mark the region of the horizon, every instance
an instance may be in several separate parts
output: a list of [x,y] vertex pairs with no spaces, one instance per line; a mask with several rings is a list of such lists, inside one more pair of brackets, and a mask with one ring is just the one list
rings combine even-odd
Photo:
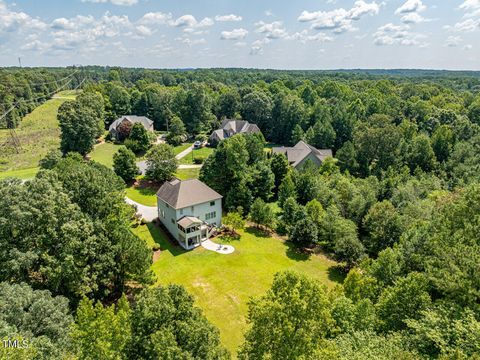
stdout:
[[266,0],[260,4],[247,1],[220,0],[213,2],[187,0],[183,2],[144,0],[72,0],[67,3],[59,0],[44,0],[41,7],[33,0],[0,0],[0,62],[8,67],[16,66],[20,57],[24,67],[63,67],[75,63],[150,69],[176,69],[249,68],[253,69],[333,71],[338,70],[387,70],[404,69],[450,71],[480,71],[480,48],[477,44],[480,30],[480,0],[452,0],[440,3],[430,0],[330,0],[324,1],[306,0],[285,3]]

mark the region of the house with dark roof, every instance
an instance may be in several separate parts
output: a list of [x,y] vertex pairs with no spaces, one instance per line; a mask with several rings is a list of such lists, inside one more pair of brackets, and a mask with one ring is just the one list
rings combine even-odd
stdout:
[[159,219],[172,236],[177,240],[180,245],[186,249],[192,249],[198,246],[210,237],[216,228],[221,226],[222,216],[222,196],[205,184],[197,179],[193,179],[182,181],[178,179],[174,179],[163,184],[157,192],[157,201],[158,215]]
[[303,141],[299,141],[294,147],[276,147],[272,148],[272,153],[279,153],[284,154],[287,158],[291,166],[299,169],[305,165],[307,161],[311,161],[315,166],[320,166],[327,157],[333,157],[332,150],[330,149],[317,149]]
[[154,132],[154,122],[148,118],[144,116],[124,115],[113,122],[109,127],[109,131],[113,139],[119,140],[119,133],[117,129],[123,124],[127,122],[133,127],[134,124],[139,123],[143,125],[147,131]]
[[247,121],[243,120],[236,120],[226,119],[222,121],[220,129],[213,131],[209,138],[209,142],[213,145],[217,144],[221,141],[230,137],[236,134],[242,133],[246,134],[251,133],[261,133],[261,131],[256,124],[252,124]]

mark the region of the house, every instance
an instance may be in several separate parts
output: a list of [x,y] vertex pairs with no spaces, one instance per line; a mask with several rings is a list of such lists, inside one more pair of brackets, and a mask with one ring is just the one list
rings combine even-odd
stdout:
[[196,179],[182,181],[178,179],[173,179],[172,181],[166,182],[161,186],[157,193],[157,199],[158,215],[159,219],[172,236],[178,241],[180,245],[186,249],[193,249],[209,238],[216,227],[221,227],[222,215],[222,196],[202,182]]
[[256,124],[251,124],[247,121],[243,120],[238,120],[224,119],[221,124],[221,128],[216,130],[210,135],[209,140],[210,144],[216,144],[223,140],[232,136],[236,134],[242,133],[246,134],[251,133],[261,133],[261,131]]
[[147,131],[153,132],[154,128],[153,126],[154,122],[148,118],[143,116],[126,115],[119,118],[112,123],[109,127],[109,131],[113,139],[119,140],[119,134],[117,129],[126,122],[130,123],[132,127],[135,123],[141,123]]
[[287,158],[291,166],[298,169],[304,166],[309,159],[315,166],[320,166],[327,157],[332,157],[333,155],[331,149],[317,149],[303,141],[299,141],[294,147],[276,147],[272,148],[272,153],[280,153],[286,155]]

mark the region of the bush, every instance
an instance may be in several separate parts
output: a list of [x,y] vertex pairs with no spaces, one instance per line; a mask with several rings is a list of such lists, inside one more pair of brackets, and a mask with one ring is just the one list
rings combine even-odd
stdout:
[[195,157],[194,156],[193,163],[196,164],[201,164],[205,161],[205,157],[199,156]]
[[126,182],[128,182],[134,179],[138,173],[139,170],[136,164],[136,158],[134,154],[131,150],[124,147],[121,147],[118,152],[114,154],[113,158],[113,162],[114,162],[113,166],[115,173],[119,176]]
[[156,243],[155,242],[152,246],[152,250],[155,251],[159,251],[161,248],[160,244]]

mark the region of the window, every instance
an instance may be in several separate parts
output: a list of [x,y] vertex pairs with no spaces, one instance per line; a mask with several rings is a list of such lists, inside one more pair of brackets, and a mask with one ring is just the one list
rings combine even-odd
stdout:
[[215,201],[211,201],[210,204],[210,206],[215,206]]
[[191,211],[193,214],[194,210],[194,206],[191,206]]
[[172,217],[171,220],[172,224],[175,224],[175,221]]
[[205,216],[205,219],[208,220],[216,218],[216,212],[214,211],[209,213],[208,212]]

